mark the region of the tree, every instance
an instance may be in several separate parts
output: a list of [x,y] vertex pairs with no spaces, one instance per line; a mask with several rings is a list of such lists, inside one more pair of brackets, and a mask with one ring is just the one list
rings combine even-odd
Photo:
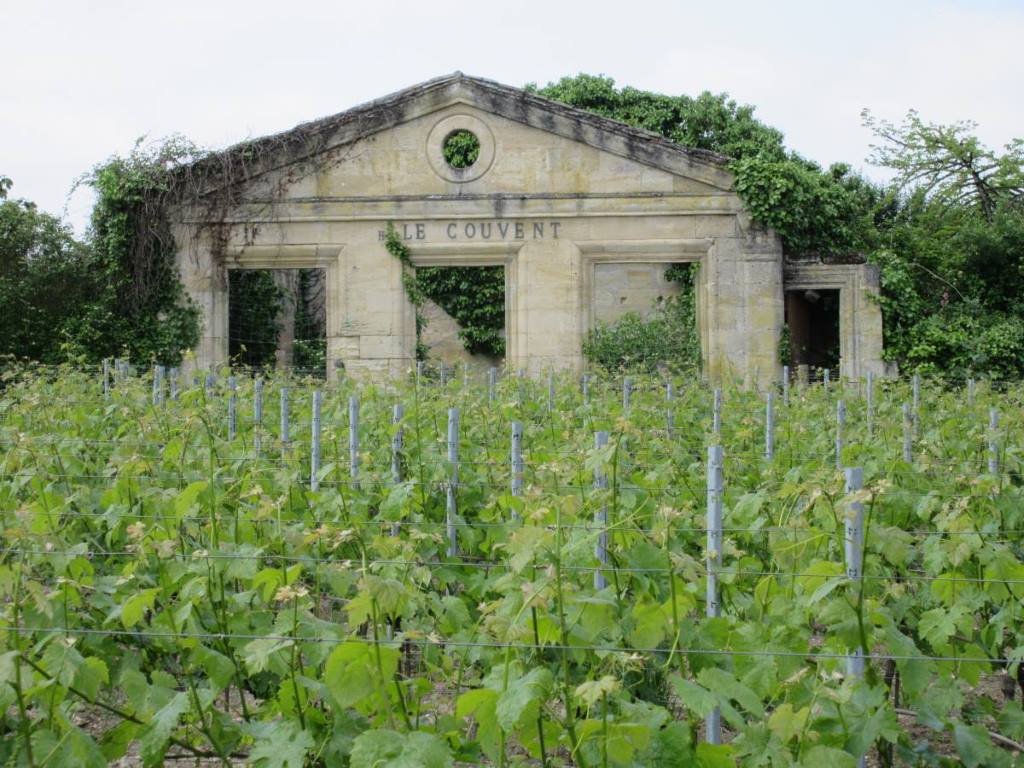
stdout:
[[90,303],[101,288],[97,276],[91,268],[89,249],[74,238],[69,228],[57,218],[39,210],[30,201],[7,198],[12,185],[9,177],[0,177],[0,354],[33,359],[49,363],[61,362],[66,356],[65,347],[78,332],[82,308]]
[[1024,199],[1024,139],[1016,139],[1005,145],[1005,153],[1000,155],[989,149],[972,133],[978,127],[973,121],[961,121],[948,125],[924,122],[916,110],[910,110],[900,125],[874,117],[868,109],[862,113],[863,124],[872,131],[879,143],[873,144],[870,162],[897,171],[895,183],[900,191],[919,191],[927,197],[947,206],[977,206],[987,220],[992,221],[1001,202]]
[[565,77],[540,89],[536,84],[528,84],[527,89],[539,95],[565,103],[660,134],[686,147],[709,150],[737,159],[757,155],[769,159],[782,160],[787,157],[781,132],[754,118],[754,106],[739,105],[726,94],[716,94],[706,91],[695,97],[660,94],[628,87],[616,89],[613,78],[581,74],[574,77]]
[[932,373],[969,372],[1014,377],[1024,372],[1024,143],[1015,139],[1002,155],[987,149],[972,132],[977,125],[966,120],[945,126],[926,122],[913,110],[900,126],[877,119],[865,110],[864,122],[876,135],[871,161],[897,171],[886,202],[888,216],[879,217],[879,245],[871,257],[882,269],[882,298],[887,356],[899,362],[902,368]]

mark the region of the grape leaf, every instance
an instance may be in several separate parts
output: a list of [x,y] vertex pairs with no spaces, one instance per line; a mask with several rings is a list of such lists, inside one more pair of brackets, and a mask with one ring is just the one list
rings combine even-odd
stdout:
[[453,758],[447,743],[440,736],[420,731],[402,734],[386,729],[368,730],[356,738],[353,744],[350,760],[350,768],[453,768]]
[[538,704],[548,698],[553,680],[550,671],[543,667],[537,667],[524,676],[510,682],[508,688],[500,694],[496,706],[496,715],[498,723],[509,734],[522,726],[524,720],[535,720]]
[[262,729],[250,753],[250,764],[259,768],[303,768],[306,756],[316,743],[314,737],[300,726],[299,722],[288,720],[279,720]]
[[170,738],[180,718],[189,708],[189,702],[187,694],[183,692],[177,692],[165,706],[158,710],[147,724],[139,738],[141,756],[145,767],[161,764]]

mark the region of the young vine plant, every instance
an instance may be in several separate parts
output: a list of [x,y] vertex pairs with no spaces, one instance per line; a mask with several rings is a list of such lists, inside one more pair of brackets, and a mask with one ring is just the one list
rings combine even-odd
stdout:
[[[158,376],[117,366],[109,374],[69,367],[10,367],[0,381],[0,705],[0,761],[19,766],[160,765],[167,761],[264,767],[435,768],[462,766],[668,767],[917,765],[1022,766],[1021,662],[1024,657],[1024,485],[1021,473],[1024,386],[927,381],[916,396],[904,381],[853,381],[772,387],[772,442],[767,446],[767,390],[723,384],[717,430],[712,389],[697,379],[668,381],[655,375],[620,378],[501,374],[473,371],[439,378],[425,368],[398,381],[320,382],[271,373]],[[723,450],[721,548],[708,550],[708,446]],[[863,509],[863,548],[851,571],[845,529],[857,510]],[[847,491],[841,467],[863,468],[863,488]],[[850,673],[853,656],[863,659],[863,673]]]

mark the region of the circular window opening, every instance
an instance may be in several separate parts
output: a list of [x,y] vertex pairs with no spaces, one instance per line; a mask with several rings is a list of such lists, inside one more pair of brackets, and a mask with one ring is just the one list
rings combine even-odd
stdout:
[[443,142],[442,151],[444,159],[452,168],[463,169],[474,165],[480,155],[480,142],[477,136],[471,131],[464,129],[459,129],[449,134]]

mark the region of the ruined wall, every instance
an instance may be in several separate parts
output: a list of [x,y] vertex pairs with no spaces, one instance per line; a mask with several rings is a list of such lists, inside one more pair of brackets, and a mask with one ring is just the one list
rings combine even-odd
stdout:
[[[777,237],[751,224],[723,166],[684,154],[654,137],[644,141],[576,119],[566,108],[543,110],[529,102],[504,103],[455,80],[443,96],[434,94],[415,105],[404,105],[394,125],[356,140],[316,173],[292,180],[284,170],[270,173],[252,193],[252,205],[240,205],[227,249],[219,259],[201,243],[195,260],[182,259],[186,285],[203,310],[206,322],[198,359],[204,366],[224,361],[227,309],[222,287],[225,269],[257,266],[326,268],[328,356],[356,375],[398,374],[411,366],[415,347],[414,313],[401,284],[401,264],[384,249],[383,234],[392,221],[407,242],[415,265],[504,265],[506,272],[507,365],[536,372],[549,368],[580,368],[582,337],[613,303],[601,288],[603,277],[633,275],[637,282],[634,303],[656,294],[657,277],[667,263],[699,262],[698,305],[704,359],[708,375],[772,379],[778,375],[777,345],[783,317],[781,246]],[[481,140],[480,160],[468,169],[446,168],[441,152],[442,140],[455,129],[472,130]],[[272,207],[259,204],[258,194],[277,187],[285,190]]]

